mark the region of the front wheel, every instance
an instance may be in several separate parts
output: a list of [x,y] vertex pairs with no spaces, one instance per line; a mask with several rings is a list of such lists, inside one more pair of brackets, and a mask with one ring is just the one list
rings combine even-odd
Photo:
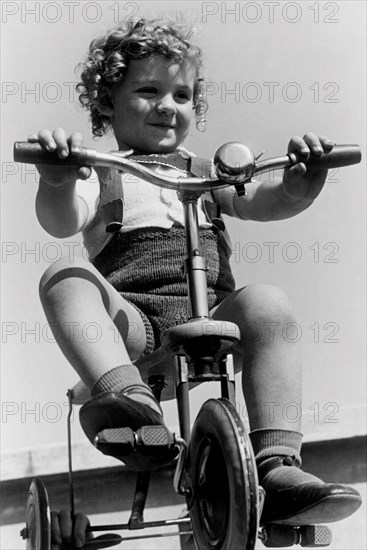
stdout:
[[190,442],[189,459],[189,473],[191,480],[193,495],[189,502],[189,511],[196,544],[200,550],[253,550],[257,539],[258,523],[258,503],[256,467],[252,449],[247,433],[233,405],[226,399],[211,399],[204,403],[195,421]]

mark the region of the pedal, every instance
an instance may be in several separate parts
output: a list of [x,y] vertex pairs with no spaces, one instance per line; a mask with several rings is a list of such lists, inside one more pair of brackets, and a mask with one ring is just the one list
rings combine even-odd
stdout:
[[153,450],[152,448],[162,449],[162,447],[172,447],[175,443],[175,437],[165,426],[153,425],[151,426],[144,426],[139,429],[136,433],[137,437],[137,445],[147,447],[147,452],[151,452]]
[[330,530],[327,526],[321,525],[310,525],[298,527],[276,524],[264,525],[261,531],[261,540],[265,547],[289,547],[298,544],[304,547],[319,547],[331,545],[332,535]]
[[123,428],[112,428],[103,430],[98,433],[94,441],[94,445],[103,452],[106,450],[107,446],[111,446],[111,451],[113,448],[113,454],[117,454],[121,456],[127,455],[131,453],[135,445],[135,438],[133,430],[127,426]]
[[261,540],[265,547],[289,547],[299,543],[299,539],[300,540],[298,531],[292,526],[283,525],[269,524],[270,525],[263,526],[261,532]]
[[327,526],[321,525],[309,525],[300,527],[300,536],[301,538],[300,545],[304,547],[316,547],[327,546],[331,544],[332,540],[332,535],[331,531]]

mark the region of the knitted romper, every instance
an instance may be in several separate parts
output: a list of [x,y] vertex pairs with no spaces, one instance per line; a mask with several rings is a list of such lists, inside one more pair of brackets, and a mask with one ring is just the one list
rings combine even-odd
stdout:
[[[108,243],[94,259],[93,264],[113,287],[130,303],[137,309],[144,323],[147,343],[144,354],[150,353],[160,346],[162,332],[170,327],[187,322],[189,315],[186,278],[182,270],[186,253],[185,228],[178,222],[174,222],[173,226],[168,229],[160,227],[141,227],[125,232],[116,232]],[[200,228],[200,240],[207,267],[208,305],[210,310],[236,289],[229,262],[230,250],[222,231],[212,225]],[[181,151],[165,155],[133,155],[133,160],[144,163],[158,162],[193,173],[189,156]]]
[[[154,227],[141,228],[124,233],[116,233],[107,245],[93,261],[95,266],[113,287],[117,289],[121,296],[134,306],[141,316],[145,326],[147,343],[144,354],[150,353],[160,346],[162,332],[168,328],[186,322],[189,317],[186,280],[182,268],[186,253],[185,242],[185,229],[176,222],[170,229]],[[200,240],[207,265],[208,303],[210,310],[236,289],[229,262],[230,251],[222,233],[214,227],[200,229]]]

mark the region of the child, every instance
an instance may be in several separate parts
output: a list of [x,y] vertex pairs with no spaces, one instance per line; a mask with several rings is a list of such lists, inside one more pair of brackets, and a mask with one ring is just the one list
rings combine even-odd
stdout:
[[[63,352],[91,392],[92,400],[81,409],[81,420],[90,440],[103,428],[128,426],[135,429],[148,424],[164,424],[161,409],[148,386],[143,383],[134,360],[158,347],[162,329],[187,321],[185,282],[180,270],[184,252],[184,236],[182,207],[174,190],[161,189],[137,178],[123,177],[124,210],[122,227],[108,224],[107,210],[100,199],[100,189],[121,177],[114,170],[91,173],[90,168],[39,167],[41,177],[36,206],[38,218],[45,230],[55,237],[69,237],[82,231],[91,262],[61,260],[47,270],[41,281],[40,295],[50,326],[56,327],[55,336]],[[243,390],[247,406],[260,483],[266,492],[262,523],[286,520],[296,525],[340,520],[354,512],[360,505],[360,496],[353,488],[324,482],[301,470],[300,452],[302,436],[299,425],[290,427],[281,412],[287,402],[301,403],[301,368],[296,344],[287,342],[282,336],[282,326],[295,320],[289,301],[281,290],[267,285],[250,285],[236,291],[229,266],[229,252],[222,235],[207,218],[199,200],[199,220],[204,253],[209,263],[208,296],[212,318],[236,322],[243,338],[235,348],[235,357],[243,371]],[[84,63],[79,89],[82,104],[90,110],[93,133],[99,137],[112,128],[120,152],[150,163],[154,169],[168,174],[187,173],[185,160],[190,154],[181,147],[189,131],[192,109],[196,112],[197,124],[202,124],[206,107],[202,89],[201,52],[190,41],[190,33],[181,25],[143,19],[136,22],[129,21],[91,44],[88,60]],[[243,219],[266,221],[285,219],[300,213],[311,205],[323,187],[328,171],[313,172],[300,163],[284,172],[283,179],[272,183],[253,182],[247,186],[247,195],[238,197],[234,188],[215,190],[214,197],[223,213]],[[69,136],[60,128],[52,132],[44,130],[28,139],[37,141],[50,151],[57,151],[60,158],[79,153],[83,139],[77,132]],[[308,155],[330,151],[334,144],[329,139],[309,133],[302,137],[292,137],[287,151]],[[89,322],[98,322],[102,337],[95,343],[84,340],[82,328]],[[143,466],[138,455],[123,461],[138,469]],[[270,419],[267,407],[272,402],[279,403]],[[101,398],[107,398],[109,407],[98,408]],[[255,338],[250,329],[254,326],[259,329]],[[118,336],[111,329],[112,322],[117,326]],[[152,457],[150,467],[157,466]],[[269,321],[273,329],[269,337]],[[115,411],[120,419],[116,425]]]

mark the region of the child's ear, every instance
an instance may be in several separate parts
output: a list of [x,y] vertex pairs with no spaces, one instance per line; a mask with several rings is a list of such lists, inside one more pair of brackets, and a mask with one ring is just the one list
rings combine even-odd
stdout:
[[99,113],[110,117],[114,115],[113,98],[113,92],[111,89],[107,88],[106,90],[107,94],[107,98],[106,96],[104,97],[105,103],[97,102],[96,101],[95,106],[99,112]]
[[111,106],[107,105],[104,105],[96,101],[95,106],[99,112],[99,113],[104,115],[110,117],[114,115],[114,109],[112,105]]

